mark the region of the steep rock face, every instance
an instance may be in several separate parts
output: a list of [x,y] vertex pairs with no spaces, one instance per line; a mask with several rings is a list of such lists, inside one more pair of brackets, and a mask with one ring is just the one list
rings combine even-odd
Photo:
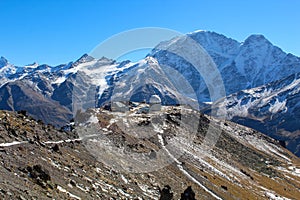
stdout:
[[[188,98],[183,95],[180,90],[180,86],[173,80],[176,78],[156,62],[158,61],[152,57],[146,57],[145,59],[138,63],[130,70],[125,73],[115,75],[116,82],[113,85],[112,101],[134,101],[138,102],[143,101],[149,102],[151,96],[155,94],[159,96],[163,105],[174,105],[180,103],[193,104],[188,102]],[[181,86],[184,85],[184,82],[180,82]],[[176,77],[177,80],[180,80],[180,77]],[[189,88],[184,88],[187,90]]]
[[62,126],[69,122],[72,117],[72,115],[69,110],[68,110],[57,102],[50,99],[44,97],[43,95],[36,91],[29,85],[21,81],[16,81],[12,83],[8,83],[0,88],[0,107],[3,109],[15,111],[26,110],[32,116],[36,119],[39,119],[47,123],[53,124],[57,126]]
[[297,155],[300,156],[300,137],[299,133],[300,127],[299,120],[300,122],[300,72],[278,81],[273,82],[263,86],[247,90],[245,90],[232,94],[216,103],[216,107],[226,107],[227,113],[227,118],[238,123],[254,128],[272,137],[283,141],[285,146]]
[[[237,92],[241,90],[256,87],[273,81],[278,80],[295,73],[300,72],[300,58],[297,57],[291,54],[287,54],[277,47],[273,45],[262,35],[250,35],[244,42],[240,43],[234,40],[213,32],[200,31],[186,35],[188,36],[204,48],[215,63],[221,74],[227,95]],[[157,59],[159,64],[173,67],[185,76],[190,82],[193,87],[198,93],[200,101],[210,101],[208,92],[205,88],[205,82],[199,73],[188,73],[186,72],[195,70],[195,66],[192,66],[190,62],[175,54],[162,49],[167,49],[176,46],[181,47],[178,44],[178,37],[171,40],[160,44],[152,51],[151,55]],[[192,48],[190,52],[194,52]]]

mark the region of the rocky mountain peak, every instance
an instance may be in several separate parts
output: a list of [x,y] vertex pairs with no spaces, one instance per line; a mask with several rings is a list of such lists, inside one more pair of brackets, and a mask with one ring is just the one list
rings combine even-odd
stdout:
[[25,66],[23,67],[30,68],[36,68],[40,65],[36,62],[34,62]]
[[96,61],[98,62],[96,63],[100,63],[104,65],[104,64],[109,65],[113,64],[117,61],[114,60],[103,56],[104,57],[102,57]]
[[95,60],[95,58],[92,58],[94,57],[87,55],[89,54],[85,54],[83,55],[77,60],[73,63],[73,66],[76,66],[82,63],[89,62]]
[[189,35],[189,36],[200,44],[203,48],[209,52],[210,51],[222,53],[236,54],[240,44],[239,42],[235,40],[218,33],[210,31],[197,31],[190,34]]
[[[245,41],[241,43],[241,48],[240,46],[241,51],[245,50],[252,54],[260,54],[264,56],[266,56],[266,54],[276,48],[278,48],[272,44],[268,39],[266,39],[264,35],[258,34],[253,34],[251,35],[245,39]],[[284,52],[280,50],[283,54]]]
[[0,68],[1,68],[7,65],[8,63],[7,59],[2,56],[0,58]]
[[260,34],[253,34],[249,36],[249,38],[248,36],[244,42],[244,44],[259,43],[266,43],[271,44],[271,42],[267,39],[266,38],[264,35]]

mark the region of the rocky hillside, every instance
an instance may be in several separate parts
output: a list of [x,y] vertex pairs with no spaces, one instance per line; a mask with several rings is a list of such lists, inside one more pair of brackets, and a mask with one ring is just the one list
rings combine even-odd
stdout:
[[[273,82],[266,85],[251,89],[242,91],[232,94],[227,97],[216,102],[216,108],[226,108],[227,115],[227,119],[256,129],[271,137],[282,141],[282,144],[298,156],[300,156],[300,133],[299,135],[300,125],[299,123],[300,119],[300,103],[299,105],[300,97],[299,93],[300,89],[300,74],[297,73],[278,81]],[[208,110],[205,112],[209,112],[209,108]]]
[[[183,192],[190,194],[194,191],[196,199],[277,199],[281,198],[292,199],[300,199],[300,160],[285,149],[280,146],[278,142],[252,129],[226,121],[221,121],[202,115],[197,111],[182,106],[178,107],[163,107],[161,111],[147,113],[146,104],[136,104],[129,106],[130,110],[126,112],[112,111],[101,109],[92,109],[78,115],[73,125],[65,128],[73,131],[57,130],[53,127],[36,121],[22,113],[17,113],[6,111],[0,111],[0,199],[154,199],[169,196],[179,200]],[[211,151],[202,144],[209,129],[216,136],[221,135]],[[135,163],[135,159],[145,158],[144,162],[151,160],[152,165],[146,165]],[[114,152],[100,151],[104,144],[110,144]],[[132,156],[132,160],[118,160],[120,154],[127,156]],[[104,139],[111,143],[102,143]]]

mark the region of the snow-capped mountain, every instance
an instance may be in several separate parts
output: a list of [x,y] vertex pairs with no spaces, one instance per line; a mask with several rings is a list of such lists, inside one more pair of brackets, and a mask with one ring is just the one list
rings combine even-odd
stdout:
[[[64,126],[72,117],[72,104],[79,92],[75,96],[74,91],[81,91],[84,93],[89,89],[93,98],[92,108],[95,106],[95,95],[99,95],[97,99],[101,99],[100,97],[109,84],[107,81],[109,77],[121,72],[127,68],[129,68],[134,64],[126,62],[118,63],[114,61],[106,58],[102,58],[98,60],[91,57],[86,54],[76,61],[54,67],[46,65],[40,65],[34,64],[21,67],[17,67],[7,63],[1,69],[0,106],[1,109],[14,110],[27,110],[33,117],[58,126]],[[52,110],[55,112],[48,112]]]
[[[154,48],[151,54],[139,62],[135,63],[131,63],[127,61],[121,63],[105,58],[98,60],[91,57],[86,54],[76,61],[53,67],[46,65],[37,65],[36,63],[23,67],[19,67],[9,64],[4,57],[1,58],[0,85],[17,80],[24,80],[33,85],[46,96],[51,97],[54,91],[59,88],[59,92],[66,85],[70,77],[80,71],[86,74],[96,73],[92,82],[99,90],[97,93],[100,100],[102,95],[107,97],[107,93],[112,85],[122,76],[121,72],[127,69],[124,73],[128,73],[132,68],[140,68],[151,67],[153,62],[157,62],[156,66],[162,71],[166,71],[165,66],[169,66],[173,68],[188,81],[197,94],[198,98],[201,102],[207,102],[211,101],[205,82],[201,76],[188,61],[167,50],[173,48],[180,48],[181,42],[180,45],[177,37],[168,41],[162,42]],[[277,47],[272,45],[263,35],[251,35],[243,42],[239,42],[216,33],[207,31],[198,31],[180,37],[188,37],[195,41],[202,46],[213,60],[221,74],[227,95],[231,94],[238,91],[255,87],[277,80],[279,80],[292,74],[300,72],[300,58],[291,54],[287,54]],[[199,59],[195,51],[192,47],[189,51],[190,54],[195,54],[194,59]],[[122,82],[131,81],[133,80],[122,78]],[[94,69],[99,68],[97,72]],[[141,71],[134,73],[140,73]]]
[[299,125],[300,117],[300,73],[296,73],[281,80],[277,81],[258,87],[238,92],[230,95],[224,99],[219,100],[215,107],[226,107],[227,113],[227,118],[232,121],[254,128],[274,138],[283,142],[282,144],[297,155],[300,156],[300,123]]
[[[152,94],[159,95],[163,104],[194,104],[198,101],[203,108],[204,102],[210,102],[216,99],[211,99],[209,91],[203,78],[192,64],[203,62],[203,58],[214,62],[222,77],[227,95],[233,94],[240,91],[253,88],[260,86],[270,88],[263,85],[286,78],[300,72],[300,58],[284,52],[270,42],[262,35],[251,35],[242,43],[217,33],[206,31],[197,31],[158,44],[147,57],[135,63],[129,61],[119,62],[106,58],[96,59],[86,54],[76,61],[56,66],[40,65],[35,63],[21,67],[10,64],[5,58],[1,57],[0,62],[0,108],[10,110],[26,110],[37,119],[59,126],[66,124],[73,116],[74,112],[81,108],[98,107],[112,100],[148,101]],[[286,128],[292,120],[288,117],[293,115],[296,111],[287,106],[288,101],[292,104],[291,97],[296,98],[300,91],[295,89],[293,92],[272,101],[265,109],[272,111],[265,112],[258,106],[252,106],[251,115],[243,116],[250,120],[254,118],[262,123],[257,129],[264,131],[260,128],[266,126],[266,130],[277,128],[276,132],[280,129],[293,132],[298,130],[293,130]],[[283,129],[280,121],[280,125],[274,124],[277,114],[284,117],[280,119],[286,121]],[[205,50],[201,55],[191,44],[196,43]],[[268,93],[260,93],[262,101],[269,101],[268,97]],[[241,98],[246,98],[251,94],[240,92]],[[279,89],[284,89],[285,85],[278,84]],[[260,115],[267,116],[264,120],[259,119]],[[229,113],[236,111],[233,105]],[[235,117],[241,114],[230,114]],[[215,86],[221,85],[217,82]],[[188,56],[187,60],[183,55]],[[180,52],[184,47],[184,52]],[[204,53],[208,57],[203,57]]]
[[8,81],[10,77],[10,75],[15,74],[17,73],[18,69],[18,67],[16,67],[8,63],[8,62],[4,57],[0,57],[0,85],[2,85]]
[[[199,31],[187,35],[203,47],[211,57],[219,70],[222,77],[227,95],[237,92],[241,90],[256,87],[273,81],[278,80],[295,73],[300,72],[300,58],[284,52],[279,48],[273,45],[262,35],[251,35],[243,42],[238,42],[232,39],[213,32]],[[195,73],[194,67],[190,61],[185,60],[179,56],[167,50],[175,47],[176,48],[180,48],[178,37],[173,39],[162,43],[155,47],[151,54],[155,58],[156,58],[159,64],[173,67],[186,77],[186,78],[197,93],[200,101],[204,102],[211,101],[209,95],[207,88],[203,79],[199,73]],[[195,54],[195,50],[191,47],[190,54]],[[199,59],[196,55],[193,59]]]

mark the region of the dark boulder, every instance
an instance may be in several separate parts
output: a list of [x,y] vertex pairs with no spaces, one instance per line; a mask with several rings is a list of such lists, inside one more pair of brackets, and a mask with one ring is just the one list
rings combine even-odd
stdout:
[[196,200],[195,197],[195,192],[193,191],[191,186],[187,186],[189,187],[181,194],[181,199],[179,200]]
[[173,193],[171,191],[171,187],[169,185],[165,185],[167,186],[163,186],[165,187],[160,191],[161,195],[159,200],[172,200],[173,198]]

